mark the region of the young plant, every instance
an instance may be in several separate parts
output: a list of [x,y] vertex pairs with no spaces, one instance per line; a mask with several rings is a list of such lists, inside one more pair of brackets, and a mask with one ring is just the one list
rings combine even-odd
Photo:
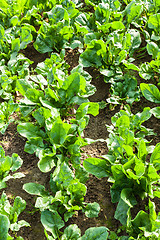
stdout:
[[13,234],[14,234],[19,231],[21,227],[29,227],[30,225],[29,223],[24,220],[22,220],[18,221],[18,218],[21,213],[22,212],[23,212],[26,207],[26,202],[21,197],[17,196],[14,200],[13,206],[11,206],[6,194],[3,192],[0,199],[0,239],[6,240],[10,239],[10,240],[14,239],[19,240],[23,240],[23,238],[21,237],[17,237],[15,234],[15,237],[11,237],[9,234],[9,232]]
[[7,186],[5,182],[12,178],[14,179],[24,177],[24,174],[20,173],[15,173],[12,175],[10,175],[10,172],[14,172],[20,168],[23,162],[21,158],[15,153],[12,154],[12,157],[6,156],[5,157],[5,152],[2,147],[1,145],[0,148],[0,189],[2,189],[6,187]]

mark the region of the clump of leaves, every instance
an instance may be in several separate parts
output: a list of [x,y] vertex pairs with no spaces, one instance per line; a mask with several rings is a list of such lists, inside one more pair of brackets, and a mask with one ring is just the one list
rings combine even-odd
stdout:
[[15,236],[15,238],[11,237],[8,232],[10,231],[15,232],[19,231],[21,227],[28,227],[30,226],[29,223],[24,220],[22,220],[18,221],[18,216],[23,212],[26,207],[26,202],[21,197],[17,196],[14,200],[13,206],[11,206],[11,205],[6,194],[3,192],[1,196],[0,203],[0,239],[6,240],[11,239],[24,240],[22,239],[24,238]]
[[7,186],[5,182],[12,178],[14,179],[24,177],[25,175],[19,172],[20,173],[15,173],[12,175],[10,175],[10,172],[14,172],[20,168],[23,162],[23,160],[17,155],[19,154],[13,153],[12,156],[13,157],[5,156],[5,152],[1,145],[0,147],[0,189],[2,189],[6,187]]

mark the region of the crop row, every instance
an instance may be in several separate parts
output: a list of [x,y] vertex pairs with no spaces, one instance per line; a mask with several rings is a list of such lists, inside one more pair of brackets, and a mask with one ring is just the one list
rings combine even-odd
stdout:
[[[36,196],[35,207],[41,212],[41,221],[47,239],[52,240],[56,239],[69,240],[118,239],[122,240],[133,239],[159,239],[160,233],[160,224],[154,201],[155,197],[160,197],[159,181],[160,159],[160,144],[152,145],[147,139],[148,135],[154,135],[153,130],[147,128],[142,124],[153,116],[160,118],[160,106],[151,109],[147,107],[140,113],[132,114],[130,106],[134,102],[142,100],[142,95],[148,100],[157,104],[160,104],[160,91],[156,85],[159,74],[160,55],[159,42],[160,1],[156,0],[150,1],[113,1],[105,0],[92,2],[87,0],[83,3],[77,0],[55,1],[22,0],[2,0],[0,7],[0,80],[0,130],[3,135],[10,123],[15,121],[14,114],[19,115],[17,130],[20,135],[27,139],[25,144],[24,151],[39,158],[37,165],[42,173],[50,172],[50,180],[47,187],[37,183],[25,183],[23,189],[28,193]],[[105,226],[89,228],[82,237],[78,225],[72,224],[64,229],[66,222],[80,210],[89,218],[98,216],[100,209],[98,202],[86,203],[84,199],[87,191],[86,182],[89,178],[89,172],[99,178],[106,177],[111,184],[110,190],[112,202],[118,204],[114,216],[123,226],[126,232],[122,237],[112,232]],[[26,208],[26,202],[17,195],[12,206],[3,191],[0,201],[0,239],[24,239],[14,234],[22,227],[30,225],[25,220],[18,221],[18,216]],[[112,124],[106,126],[110,136],[106,139],[93,140],[84,137],[84,131],[89,121],[89,115],[97,116],[100,108],[105,108],[108,104],[112,105],[124,104],[124,109],[114,115],[111,120]],[[0,147],[0,189],[7,188],[6,182],[10,179],[24,177],[22,173],[10,173],[18,170],[24,161],[15,153],[10,157],[5,155],[4,148]],[[92,78],[86,70],[90,67],[96,68],[103,77],[105,82],[110,84],[110,97],[104,102],[90,102],[89,97],[95,93],[96,89],[91,83]],[[88,158],[81,162],[82,147],[95,141],[102,141],[106,143],[108,150],[108,154],[99,158]],[[42,54],[47,53],[48,57],[45,61],[40,63],[33,69],[31,60],[26,57],[23,52],[31,42],[35,49]],[[67,48],[79,50],[79,65],[71,70],[65,60],[65,56]],[[148,198],[148,211],[140,210],[133,219],[131,209],[135,207],[138,201]],[[137,84],[137,75],[139,79],[152,80],[152,84],[145,83]],[[143,62],[146,56],[151,56],[152,60],[148,62]],[[137,63],[142,57],[142,64]]]

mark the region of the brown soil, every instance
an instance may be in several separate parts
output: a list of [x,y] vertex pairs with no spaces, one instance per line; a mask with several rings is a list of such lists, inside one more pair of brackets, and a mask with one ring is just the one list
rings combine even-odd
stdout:
[[[19,233],[25,240],[42,240],[46,239],[44,235],[43,228],[40,222],[40,213],[34,208],[35,198],[28,194],[23,189],[23,184],[30,182],[35,182],[46,185],[49,179],[49,173],[45,174],[40,172],[37,166],[38,160],[35,155],[31,155],[24,152],[24,145],[26,140],[17,133],[16,124],[12,123],[8,128],[5,134],[0,136],[0,143],[4,148],[7,155],[11,156],[14,152],[19,154],[19,155],[24,161],[22,166],[19,171],[24,172],[25,177],[19,180],[10,180],[7,185],[9,186],[5,189],[5,191],[9,197],[20,196],[27,201],[27,205],[26,210],[20,215],[20,219],[23,219],[30,223],[31,227],[29,228],[23,227]],[[85,198],[86,202],[97,202],[100,204],[101,210],[98,218],[89,219],[81,212],[70,220],[69,223],[76,223],[80,228],[83,234],[87,228],[95,226],[105,226],[112,230],[117,230],[120,225],[118,221],[114,220],[114,213],[117,205],[111,203],[110,190],[110,184],[108,183],[106,178],[101,179],[91,176],[87,183],[87,194]],[[97,117],[90,117],[89,124],[85,130],[85,137],[96,139],[102,138],[107,139],[108,135],[105,125],[111,123],[111,118],[116,112],[120,110],[120,106],[115,107],[113,111],[108,108],[102,109]],[[90,99],[90,101],[95,101],[99,102],[103,100],[105,101],[109,94],[109,84],[106,84],[103,80],[103,76],[100,75],[97,70],[90,68],[87,71],[92,75],[93,79],[92,83],[96,86],[97,90],[95,94]],[[82,159],[83,160],[85,156],[98,157],[107,153],[107,147],[105,143],[97,142],[83,148],[84,152]],[[45,60],[48,55],[39,53],[34,49],[31,43],[23,52],[25,56],[34,61],[33,68],[35,68],[38,63]],[[78,64],[78,59],[79,55],[77,50],[71,51],[72,50],[67,50],[65,59],[70,66],[70,70]],[[153,128],[158,135],[154,137],[153,144],[160,142],[160,137],[159,120],[153,117],[146,123],[146,127]],[[132,107],[132,112],[136,113],[136,112],[140,111],[147,106],[153,107],[153,104],[142,98],[141,103],[134,103]]]

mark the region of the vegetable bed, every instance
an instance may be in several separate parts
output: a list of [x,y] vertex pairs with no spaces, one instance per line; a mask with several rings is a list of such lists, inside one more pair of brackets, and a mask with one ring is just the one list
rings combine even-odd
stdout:
[[154,0],[123,0],[71,1],[51,0],[47,1],[35,0],[2,0],[0,4],[0,179],[0,239],[49,240],[91,240],[95,239],[104,240],[108,239],[117,240],[145,239],[154,240],[160,239],[160,207],[159,203],[160,193],[160,131],[159,127],[160,111],[159,69],[160,63],[160,37],[159,32],[160,10],[160,0]]

